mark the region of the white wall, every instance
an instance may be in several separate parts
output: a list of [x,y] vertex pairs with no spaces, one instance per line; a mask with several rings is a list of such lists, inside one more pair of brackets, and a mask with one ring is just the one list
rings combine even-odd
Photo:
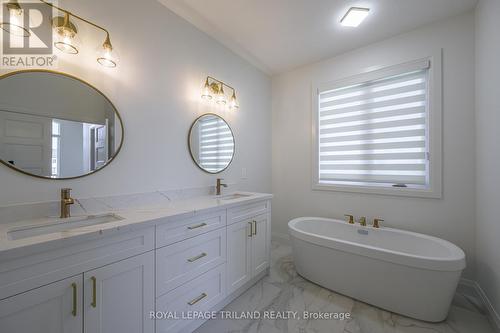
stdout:
[[499,203],[500,195],[500,132],[498,127],[500,123],[500,98],[499,94],[500,84],[500,21],[498,16],[500,12],[500,2],[496,0],[480,0],[476,10],[476,129],[477,165],[476,169],[477,195],[477,277],[480,285],[487,295],[498,313],[500,313],[500,207]]
[[[273,233],[287,234],[287,222],[292,218],[302,216],[320,216],[341,218],[347,213],[363,216],[384,218],[387,225],[434,235],[451,241],[462,247],[467,255],[468,267],[465,275],[471,277],[474,270],[474,221],[475,215],[474,146],[474,19],[473,12],[435,24],[314,64],[289,72],[273,78],[273,133],[273,168],[272,177],[274,198],[273,203]],[[444,192],[443,199],[410,198],[317,191],[312,191],[311,148],[311,82],[325,82],[347,77],[380,66],[387,66],[428,56],[443,47],[444,89],[443,133],[444,143]]]
[[[230,182],[241,182],[241,188],[266,192],[271,191],[271,83],[270,78],[170,11],[155,0],[131,1],[112,0],[102,1],[98,0],[78,1],[61,0],[59,5],[103,25],[110,30],[113,45],[120,52],[120,65],[114,70],[105,69],[96,63],[96,49],[104,40],[104,35],[100,32],[77,22],[83,46],[78,56],[59,54],[59,70],[75,75],[89,82],[105,93],[115,105],[123,118],[125,130],[125,139],[122,151],[108,167],[91,176],[71,181],[49,181],[28,177],[0,165],[0,206],[14,203],[55,200],[61,187],[71,187],[75,197],[84,197],[153,191],[157,189],[173,189],[216,184],[214,179],[221,176]],[[236,156],[230,168],[220,175],[209,175],[199,170],[190,158],[187,145],[187,134],[192,121],[199,115],[209,111],[216,111],[227,119],[235,134]],[[225,81],[236,88],[241,108],[236,112],[222,111],[202,105],[199,98],[205,77],[209,74]],[[247,180],[240,180],[242,167],[247,168]]]
[[111,106],[100,94],[93,89],[78,81],[71,78],[56,76],[52,74],[42,73],[23,73],[0,80],[0,92],[1,90],[0,110],[23,112],[28,112],[33,115],[98,124],[104,124],[107,113]]

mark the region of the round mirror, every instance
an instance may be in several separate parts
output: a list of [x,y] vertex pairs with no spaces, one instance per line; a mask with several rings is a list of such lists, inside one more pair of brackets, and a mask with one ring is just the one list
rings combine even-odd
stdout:
[[231,129],[224,119],[215,114],[205,114],[196,119],[190,128],[189,137],[189,147],[192,158],[199,168],[209,173],[215,174],[224,171],[230,164],[233,158],[235,146],[233,133]]
[[47,70],[26,70],[7,74],[0,77],[0,162],[23,173],[37,177],[53,179],[68,179],[80,177],[96,172],[106,166],[119,152],[123,139],[123,128],[121,119],[116,109],[107,97],[95,88],[81,80],[72,76]]

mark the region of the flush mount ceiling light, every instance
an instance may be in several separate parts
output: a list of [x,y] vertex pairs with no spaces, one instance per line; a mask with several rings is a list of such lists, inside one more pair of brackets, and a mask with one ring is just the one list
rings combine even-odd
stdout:
[[224,90],[224,85],[232,91],[231,96],[229,100],[229,106],[228,104],[229,109],[235,110],[239,108],[239,105],[236,96],[235,89],[222,81],[216,79],[208,75],[205,81],[204,86],[202,91],[201,98],[205,100],[210,100],[215,99],[216,103],[222,105],[227,105],[227,99],[226,94]]
[[340,21],[341,25],[349,27],[358,27],[362,22],[368,15],[370,9],[368,8],[355,7],[351,7],[343,17]]

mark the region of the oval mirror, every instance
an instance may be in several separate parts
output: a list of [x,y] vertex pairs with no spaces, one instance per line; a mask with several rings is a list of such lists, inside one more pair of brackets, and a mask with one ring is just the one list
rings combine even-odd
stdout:
[[204,171],[214,174],[222,172],[229,166],[233,159],[235,146],[233,133],[231,129],[224,119],[215,114],[205,114],[196,119],[191,126],[189,133],[189,147],[192,158],[196,165]]
[[123,127],[121,119],[116,109],[107,97],[95,88],[81,80],[70,75],[44,70],[26,70],[7,74],[0,77],[0,162],[20,172],[37,177],[53,179],[68,179],[80,177],[96,172],[106,166],[119,152],[123,139]]

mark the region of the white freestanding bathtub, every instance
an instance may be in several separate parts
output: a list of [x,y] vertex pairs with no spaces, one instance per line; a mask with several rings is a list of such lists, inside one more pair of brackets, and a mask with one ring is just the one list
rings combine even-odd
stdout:
[[292,219],[288,224],[292,245],[294,261],[299,274],[309,280],[334,291],[390,311],[429,322],[439,322],[446,318],[462,271],[465,267],[465,254],[459,247],[447,241],[426,235],[383,227],[379,229],[368,226],[353,225],[340,220],[310,217]]

